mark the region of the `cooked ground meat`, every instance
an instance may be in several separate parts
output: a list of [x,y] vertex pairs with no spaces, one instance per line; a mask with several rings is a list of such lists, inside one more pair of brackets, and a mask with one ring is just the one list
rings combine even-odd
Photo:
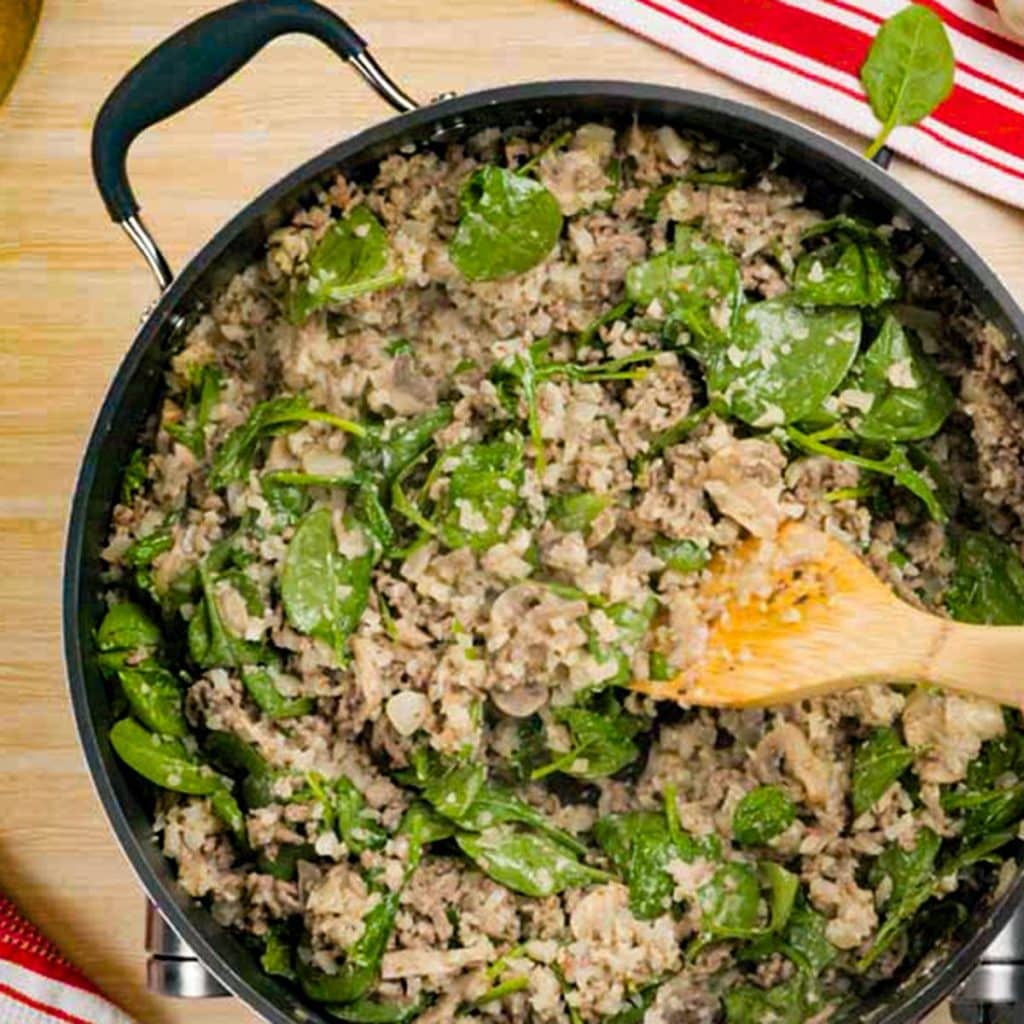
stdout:
[[1017,715],[968,698],[884,685],[768,710],[718,711],[661,704],[628,690],[630,680],[665,679],[700,660],[712,611],[700,596],[711,558],[750,536],[771,539],[787,521],[807,521],[848,544],[909,601],[971,621],[1024,621],[1022,413],[1020,377],[1004,337],[983,321],[905,229],[810,208],[802,181],[671,129],[595,125],[481,133],[463,144],[390,156],[367,179],[338,178],[268,238],[266,258],[241,271],[194,326],[170,364],[158,428],[131,463],[107,544],[110,612],[97,636],[101,663],[131,711],[111,735],[123,759],[163,788],[155,828],[186,892],[209,902],[217,919],[267,944],[263,964],[321,1002],[399,1004],[423,1023],[477,1015],[504,1021],[693,1023],[822,1020],[841,999],[907,973],[957,918],[934,908],[978,904],[1006,880],[1024,807],[1024,738]]

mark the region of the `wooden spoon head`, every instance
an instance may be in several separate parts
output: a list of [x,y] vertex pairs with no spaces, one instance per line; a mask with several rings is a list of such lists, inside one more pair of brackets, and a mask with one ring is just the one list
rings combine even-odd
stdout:
[[680,703],[716,706],[751,706],[790,702],[849,686],[891,678],[872,668],[906,625],[906,616],[918,614],[900,601],[858,557],[833,538],[801,523],[786,525],[774,539],[748,539],[728,554],[715,556],[700,590],[700,604],[714,616],[703,657],[670,682],[635,681],[632,687],[662,699],[677,699]]

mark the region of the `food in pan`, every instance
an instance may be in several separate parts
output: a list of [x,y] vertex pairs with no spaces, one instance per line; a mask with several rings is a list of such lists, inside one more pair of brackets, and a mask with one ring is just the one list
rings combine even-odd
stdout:
[[966,622],[1024,623],[1024,420],[1019,373],[1006,339],[978,313],[898,218],[885,224],[759,156],[659,127],[558,124],[544,130],[484,131],[462,145],[390,155],[366,180],[335,179],[267,238],[265,259],[241,271],[194,325],[168,368],[166,398],[127,468],[106,551],[109,608],[95,641],[114,701],[113,750],[155,788],[155,836],[186,889],[250,944],[264,966],[345,1021],[433,1023],[454,1018],[621,1023],[820,1021],[911,972],[1014,874],[1024,807],[1024,731],[1016,712],[926,688],[878,686],[780,708],[724,712],[653,701],[625,688],[634,679],[664,679],[699,657],[708,619],[697,589],[712,555],[798,519],[826,530],[856,551],[907,600]]

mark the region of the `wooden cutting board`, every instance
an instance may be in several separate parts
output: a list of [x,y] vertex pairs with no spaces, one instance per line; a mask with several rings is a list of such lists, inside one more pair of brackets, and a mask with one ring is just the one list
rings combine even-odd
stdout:
[[[46,0],[38,33],[23,73],[0,112],[0,620],[4,632],[0,662],[0,886],[109,994],[146,1024],[233,1024],[250,1018],[237,1003],[181,1004],[145,993],[142,902],[130,872],[109,834],[79,755],[67,705],[59,643],[60,557],[66,510],[82,444],[104,389],[155,290],[147,271],[120,232],[108,223],[92,186],[88,162],[89,131],[94,114],[119,75],[169,32],[215,5],[187,0]],[[174,266],[180,266],[242,203],[301,161],[347,134],[387,115],[381,103],[326,51],[309,40],[280,40],[208,101],[147,134],[136,146],[129,166],[147,218]],[[507,82],[593,75],[670,83],[760,102],[843,138],[839,130],[697,67],[559,0],[436,0],[425,18],[418,0],[330,0],[348,15],[382,62],[413,95],[425,100],[445,90],[466,91]],[[1018,295],[1024,295],[1024,215],[903,164],[893,172],[939,209],[974,243]]]

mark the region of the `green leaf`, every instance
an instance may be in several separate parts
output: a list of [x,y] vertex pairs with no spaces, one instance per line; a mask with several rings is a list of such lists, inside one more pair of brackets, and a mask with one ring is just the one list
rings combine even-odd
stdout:
[[873,396],[868,411],[850,417],[851,428],[860,436],[871,440],[898,441],[920,440],[932,436],[939,430],[954,407],[955,400],[948,382],[932,361],[912,343],[909,335],[893,316],[887,316],[875,340],[855,364],[851,373],[850,386]]
[[888,249],[880,240],[857,237],[845,237],[804,254],[795,268],[791,295],[794,301],[807,305],[875,308],[899,298],[902,292],[902,280]]
[[343,557],[338,550],[330,509],[318,508],[307,514],[299,524],[288,547],[281,576],[282,601],[289,624],[298,631],[325,641],[342,657],[347,639],[358,625],[368,601],[372,561],[370,553],[350,558]]
[[320,971],[300,957],[298,965],[299,983],[306,996],[314,1001],[337,1004],[350,1003],[362,997],[374,984],[379,974],[380,963],[393,930],[398,909],[401,889],[383,892],[378,900],[363,916],[363,934],[346,952],[344,961],[336,973],[330,974]]
[[116,674],[132,712],[141,723],[154,732],[166,736],[182,738],[188,734],[189,728],[184,716],[181,685],[172,673],[152,660],[147,660],[137,665],[121,667]]
[[351,852],[357,855],[366,850],[379,850],[387,843],[388,833],[367,806],[364,796],[350,779],[342,775],[327,787],[335,826],[339,835]]
[[257,868],[259,872],[267,874],[280,881],[294,881],[297,877],[299,862],[304,861],[314,862],[319,858],[312,844],[283,843],[278,845],[276,856],[272,859],[268,858],[264,853],[260,853],[257,858]]
[[215,593],[216,580],[211,569],[212,553],[198,568],[203,595],[189,623],[187,635],[189,653],[195,663],[202,668],[217,667],[238,667],[248,664],[254,664],[267,659],[267,654],[260,645],[234,636],[224,624]]
[[626,294],[634,304],[647,308],[656,298],[669,318],[678,319],[691,334],[687,349],[703,362],[709,361],[714,349],[726,339],[735,323],[743,300],[742,277],[738,261],[719,243],[704,239],[695,231],[677,228],[673,248],[629,269],[626,275]]
[[99,650],[105,653],[122,652],[126,654],[140,651],[151,652],[162,646],[163,640],[160,628],[142,607],[132,602],[118,602],[110,607],[102,620],[96,635],[96,643]]
[[561,232],[563,219],[556,199],[543,185],[528,177],[494,166],[485,166],[474,172],[463,184],[460,195],[460,217],[457,229],[449,247],[450,258],[458,270],[470,281],[493,280],[523,273],[541,262],[555,245]]
[[891,880],[891,893],[885,905],[885,918],[869,950],[858,962],[858,971],[866,971],[892,943],[906,924],[934,893],[936,880],[935,861],[942,841],[940,837],[928,827],[918,833],[916,846],[908,852],[897,844],[889,845],[877,859],[872,870],[872,881],[876,886],[885,876]]
[[763,785],[754,788],[741,799],[734,810],[732,826],[736,841],[745,845],[763,845],[786,830],[796,818],[796,807],[784,790],[777,786]]
[[936,489],[923,474],[914,468],[905,450],[897,445],[892,445],[883,459],[871,458],[826,444],[812,435],[806,435],[791,425],[785,430],[792,443],[809,454],[822,455],[840,462],[849,462],[871,472],[892,478],[894,482],[908,490],[921,500],[931,517],[941,523],[948,521],[948,514],[940,499]]
[[1015,548],[987,533],[970,532],[962,535],[957,542],[956,565],[949,588],[945,596],[945,605],[951,616],[958,621],[992,625],[1024,625],[1024,564]]
[[306,422],[322,422],[350,434],[363,437],[366,429],[358,424],[324,411],[311,408],[303,397],[282,395],[256,405],[244,423],[232,430],[215,452],[212,461],[208,482],[211,489],[220,489],[233,482],[244,480],[253,466],[262,443],[268,437],[291,432]]
[[131,452],[122,480],[120,498],[121,503],[126,505],[131,503],[134,498],[144,487],[147,475],[147,458],[142,448],[136,448]]
[[194,759],[177,739],[163,737],[149,731],[132,719],[122,719],[112,727],[109,734],[112,747],[122,761],[144,778],[162,788],[183,794],[209,795],[224,784],[211,769]]
[[652,553],[664,562],[666,569],[684,573],[697,572],[704,568],[711,559],[707,544],[687,539],[676,540],[660,535],[655,537],[651,545]]
[[264,951],[260,959],[261,966],[267,974],[283,977],[293,981],[297,979],[293,966],[293,952],[291,946],[283,937],[280,930],[271,928],[264,937]]
[[701,857],[716,861],[721,855],[720,845],[714,837],[698,840],[674,827],[665,815],[652,812],[635,811],[600,817],[594,827],[594,837],[629,886],[631,912],[640,919],[651,919],[664,913],[671,907],[675,883],[666,868],[675,859],[690,863]]
[[139,538],[125,550],[122,556],[122,560],[126,566],[138,569],[150,566],[157,557],[173,548],[173,537],[171,529],[164,525]]
[[914,752],[902,743],[896,730],[890,726],[874,729],[870,736],[854,750],[852,770],[852,801],[854,817],[858,817],[871,809],[882,796],[902,775],[915,759]]
[[456,822],[467,813],[479,794],[486,781],[486,767],[477,761],[454,766],[441,776],[428,782],[422,790],[422,795],[438,812]]
[[275,682],[276,669],[269,667],[246,666],[242,670],[242,682],[249,695],[261,710],[271,718],[278,719],[297,717],[310,714],[314,709],[315,703],[312,697],[286,697],[278,689]]
[[802,960],[802,965],[816,976],[834,962],[839,954],[838,949],[829,942],[826,936],[827,919],[803,902],[798,902],[794,908],[783,936],[784,944]]
[[420,863],[425,848],[432,843],[439,842],[454,836],[457,830],[453,822],[437,813],[427,804],[421,801],[416,801],[411,804],[403,817],[396,834],[407,837],[409,848],[407,862],[409,869],[414,869]]
[[420,1000],[407,1003],[398,1003],[378,1001],[365,998],[361,998],[347,1004],[328,1005],[324,1008],[330,1015],[349,1024],[405,1024],[419,1015],[425,1007],[424,1001]]
[[165,423],[164,428],[171,437],[191,450],[197,458],[204,458],[206,445],[206,429],[213,409],[219,397],[222,384],[221,370],[211,364],[190,367],[181,420]]
[[536,769],[532,774],[533,779],[541,778],[556,770],[574,777],[591,780],[613,775],[636,760],[641,752],[633,739],[646,725],[644,720],[626,713],[610,690],[597,694],[588,707],[574,706],[554,709],[555,720],[569,727],[572,745],[569,751],[561,755],[549,765]]
[[458,816],[456,822],[461,830],[479,832],[498,824],[513,823],[527,825],[548,836],[581,856],[586,853],[587,847],[568,832],[554,825],[539,811],[519,798],[511,791],[491,783],[486,783],[478,792],[472,803],[464,813]]
[[955,58],[942,21],[933,11],[919,4],[912,4],[884,22],[876,35],[860,74],[872,111],[882,124],[880,133],[864,153],[869,159],[880,149],[895,126],[915,124],[933,112],[951,93],[953,86]]
[[236,799],[226,786],[221,785],[210,794],[211,807],[215,814],[230,829],[239,845],[244,849],[248,849],[249,844],[245,816]]
[[801,1024],[812,1017],[821,1006],[820,998],[808,978],[799,972],[787,980],[771,988],[766,989],[751,985],[732,986],[725,993],[723,999],[726,1024]]
[[590,635],[589,650],[601,662],[612,660],[618,664],[615,674],[603,680],[599,686],[603,689],[627,685],[632,677],[631,665],[633,656],[646,637],[659,606],[658,600],[652,594],[640,604],[620,602],[604,607],[602,611],[618,628],[618,634],[615,640],[607,643],[600,639],[589,621],[584,621],[584,627]]
[[586,533],[600,514],[612,503],[612,497],[584,491],[570,494],[559,495],[552,499],[549,513],[551,521],[563,532],[575,532]]
[[288,314],[293,323],[301,323],[315,310],[325,305],[345,303],[356,296],[394,286],[402,282],[405,273],[393,256],[386,232],[372,212],[364,205],[352,210],[347,217],[332,224],[310,253],[308,277],[295,283],[289,298]]
[[486,874],[495,881],[516,892],[539,899],[572,888],[609,880],[607,873],[582,863],[564,846],[548,836],[502,824],[477,834],[462,833],[455,836],[461,850]]
[[793,913],[800,886],[798,877],[774,861],[765,861],[760,864],[761,875],[768,882],[771,892],[769,922],[767,928],[770,933],[778,933],[785,929]]
[[801,421],[813,414],[844,379],[856,354],[860,339],[861,321],[859,312],[851,309],[807,310],[784,299],[773,299],[742,307],[730,345],[716,349],[707,367],[707,382],[711,399],[751,426],[766,427]]
[[441,455],[441,469],[449,474],[448,486],[436,510],[437,533],[448,548],[468,547],[475,551],[486,550],[507,536],[518,507],[523,479],[523,459],[522,442],[518,439],[506,439],[486,443],[461,445]]
[[701,935],[716,938],[747,938],[759,933],[758,920],[760,889],[756,873],[749,865],[738,862],[729,862],[719,867],[710,881],[701,887],[698,897],[701,908]]

